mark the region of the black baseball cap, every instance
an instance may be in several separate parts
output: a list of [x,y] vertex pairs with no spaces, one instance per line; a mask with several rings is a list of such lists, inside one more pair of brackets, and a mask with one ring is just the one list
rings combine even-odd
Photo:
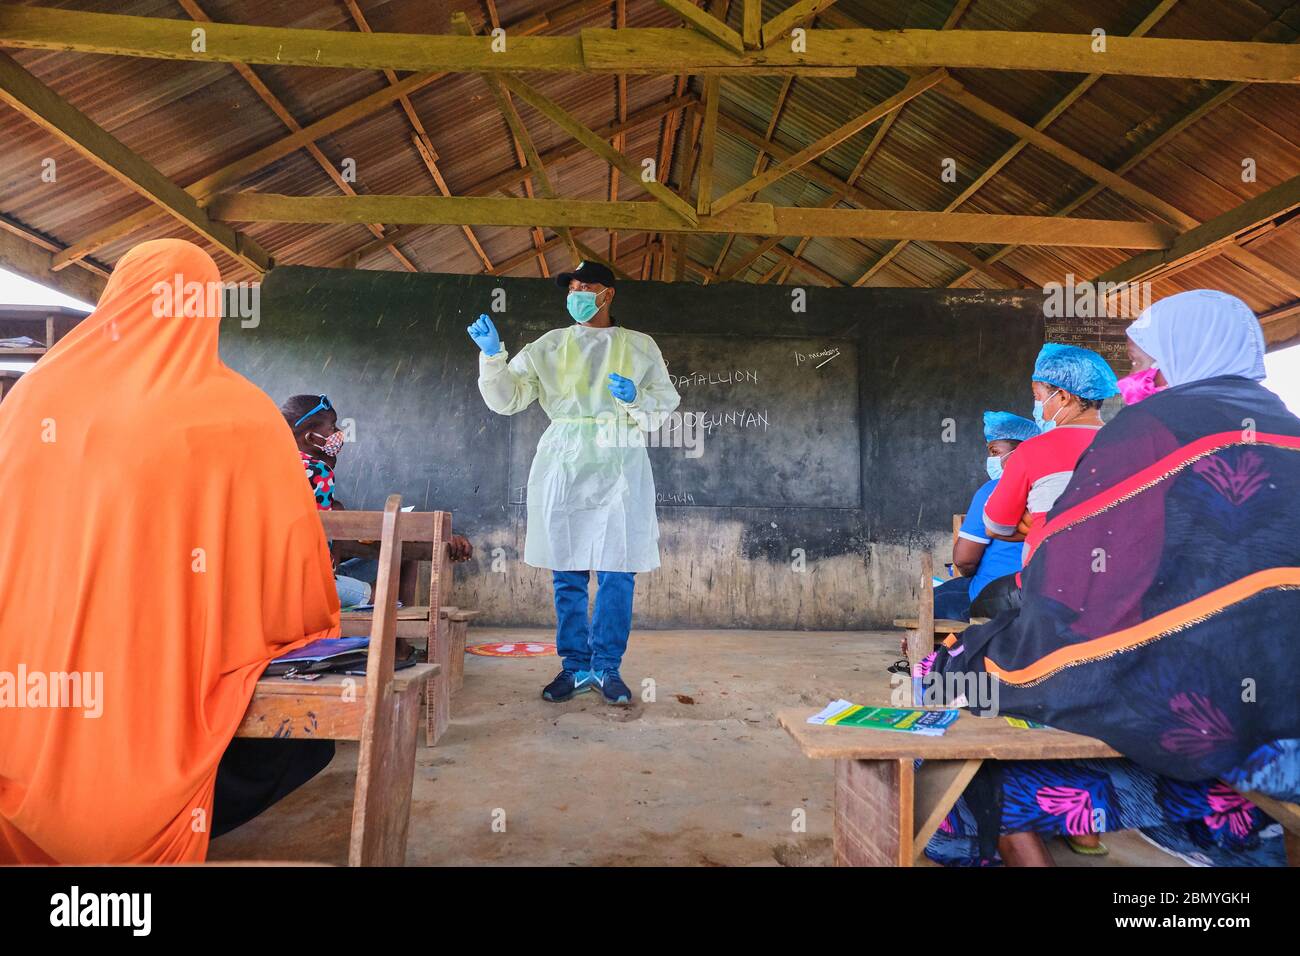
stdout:
[[611,269],[601,263],[589,261],[582,261],[573,271],[560,273],[555,276],[556,285],[563,289],[567,289],[570,281],[575,278],[579,281],[585,283],[594,283],[609,287],[614,287],[616,279]]

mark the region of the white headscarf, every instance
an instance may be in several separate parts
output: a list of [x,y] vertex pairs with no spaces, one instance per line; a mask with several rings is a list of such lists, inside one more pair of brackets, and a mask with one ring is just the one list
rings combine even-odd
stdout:
[[1234,375],[1258,381],[1265,377],[1263,334],[1257,319],[1248,306],[1235,296],[1216,290],[1203,289],[1183,292],[1160,300],[1146,309],[1126,330],[1129,338],[1154,359],[1168,384],[1172,386],[1219,376]]

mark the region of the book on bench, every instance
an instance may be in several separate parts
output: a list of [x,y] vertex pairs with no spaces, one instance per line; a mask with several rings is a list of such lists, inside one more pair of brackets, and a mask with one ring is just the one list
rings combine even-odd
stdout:
[[316,673],[342,670],[350,666],[364,666],[368,653],[369,637],[341,637],[315,640],[301,648],[286,653],[272,660],[264,671],[262,676],[281,676],[291,673]]
[[[275,677],[317,675],[327,673],[341,673],[349,675],[362,676],[366,674],[370,639],[366,637],[341,637],[316,640],[301,648],[286,653],[272,660],[263,673],[262,677]],[[394,661],[394,670],[400,670],[414,666],[419,661],[413,648],[406,658]]]
[[956,709],[946,710],[933,710],[863,706],[842,699],[831,702],[820,712],[808,718],[807,723],[817,725],[854,727],[904,732],[930,736],[942,736],[948,726],[957,720],[960,712]]

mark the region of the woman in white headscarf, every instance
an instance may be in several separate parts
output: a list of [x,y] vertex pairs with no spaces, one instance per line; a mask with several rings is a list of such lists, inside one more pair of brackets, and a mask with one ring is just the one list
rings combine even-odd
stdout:
[[1232,376],[1258,381],[1265,377],[1264,355],[1265,345],[1261,329],[1252,311],[1238,298],[1216,290],[1193,290],[1162,299],[1147,309],[1127,328],[1128,350],[1134,372],[1118,382],[1127,404],[1134,404],[1163,388],[1224,376]]
[[949,640],[922,668],[932,688],[997,685],[991,701],[970,702],[973,710],[1014,715],[1104,740],[1128,760],[987,763],[928,852],[946,861],[976,856],[1042,864],[1048,859],[1035,833],[1076,834],[1135,828],[1183,859],[1202,864],[1280,864],[1285,859],[1280,834],[1257,799],[1300,800],[1300,638],[1300,421],[1262,384],[1264,336],[1247,305],[1222,291],[1198,290],[1163,299],[1144,312],[1128,331],[1135,370],[1121,385],[1127,404],[1080,456],[1069,484],[1046,517],[1038,549],[1022,573],[1023,606]]

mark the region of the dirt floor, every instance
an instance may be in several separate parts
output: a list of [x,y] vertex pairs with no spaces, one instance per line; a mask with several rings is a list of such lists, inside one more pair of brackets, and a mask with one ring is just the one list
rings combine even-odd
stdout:
[[[674,631],[636,631],[624,662],[623,676],[636,694],[652,679],[654,700],[616,709],[589,693],[564,704],[547,704],[539,692],[559,668],[556,657],[496,658],[466,655],[465,686],[453,700],[453,724],[437,747],[418,751],[407,862],[412,865],[828,865],[831,858],[832,764],[804,759],[774,718],[776,709],[792,706],[820,707],[835,698],[888,704],[888,664],[898,657],[899,632]],[[301,860],[346,863],[357,746],[343,743],[327,771],[254,821],[211,843],[212,860]],[[1058,865],[1183,865],[1134,834],[1120,833],[1104,838],[1112,853],[1106,861],[1078,857],[1057,839],[1051,845]],[[543,630],[471,628],[470,642],[554,638]],[[794,832],[795,810],[805,810],[806,830]]]

